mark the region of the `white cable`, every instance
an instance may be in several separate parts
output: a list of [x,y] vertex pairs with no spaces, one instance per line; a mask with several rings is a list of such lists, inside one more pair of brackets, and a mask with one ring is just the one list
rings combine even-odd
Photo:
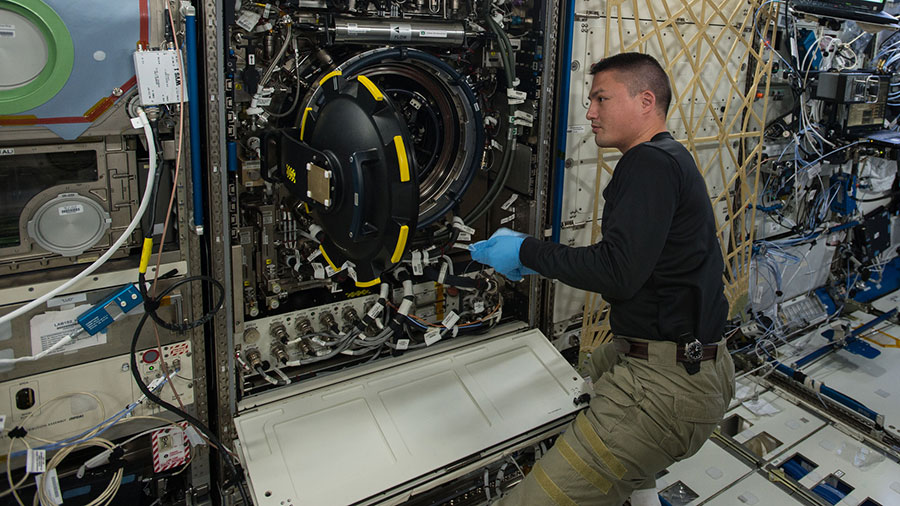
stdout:
[[0,359],[0,366],[14,364],[19,362],[32,361],[38,360],[54,352],[64,346],[74,341],[74,338],[83,332],[83,328],[79,327],[77,331],[64,337],[55,343],[50,347],[32,356],[27,356],[9,359]]
[[60,293],[68,289],[88,276],[105,263],[128,239],[141,220],[151,200],[156,173],[157,155],[153,133],[146,115],[142,109],[138,108],[139,119],[146,137],[150,161],[149,168],[145,190],[139,207],[133,219],[126,229],[116,241],[102,256],[80,273],[68,281],[40,297],[25,305],[1,317],[0,324],[7,322],[39,306]]

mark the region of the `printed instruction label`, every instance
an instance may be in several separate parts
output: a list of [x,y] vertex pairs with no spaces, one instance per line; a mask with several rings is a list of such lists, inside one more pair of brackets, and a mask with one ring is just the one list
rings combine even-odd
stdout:
[[190,446],[188,438],[184,430],[186,423],[178,424],[179,428],[172,427],[158,430],[151,434],[151,445],[154,468],[154,472],[158,473],[181,465],[187,462],[190,457]]
[[58,212],[60,216],[79,214],[84,212],[84,208],[82,204],[69,204],[71,205],[59,206],[58,208]]
[[[76,332],[79,326],[76,320],[79,315],[91,307],[91,304],[83,304],[67,310],[46,312],[33,317],[30,322],[32,356],[49,348],[69,334]],[[56,350],[51,354],[56,354],[107,343],[107,332],[99,332],[93,336],[82,335],[76,340]]]
[[16,29],[15,25],[9,24],[0,24],[0,38],[14,38]]
[[46,451],[37,449],[28,449],[26,456],[26,468],[28,473],[44,473],[46,470]]
[[408,349],[409,343],[409,339],[399,339],[396,344],[396,349],[399,350],[404,350]]
[[447,38],[447,31],[441,30],[419,30],[419,36],[425,38]]

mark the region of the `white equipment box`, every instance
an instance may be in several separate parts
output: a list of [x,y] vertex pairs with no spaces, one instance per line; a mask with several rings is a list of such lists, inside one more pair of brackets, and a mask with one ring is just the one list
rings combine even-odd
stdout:
[[499,336],[381,369],[375,372],[262,404],[235,418],[240,453],[256,505],[337,505],[392,501],[408,497],[417,486],[459,469],[509,449],[519,435],[527,435],[556,422],[556,428],[580,408],[573,400],[584,392],[585,382],[537,329]]

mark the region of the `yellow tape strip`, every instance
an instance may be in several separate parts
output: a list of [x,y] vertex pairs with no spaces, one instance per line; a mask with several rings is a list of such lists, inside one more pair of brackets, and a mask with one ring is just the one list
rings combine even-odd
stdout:
[[398,135],[394,137],[394,141],[397,153],[399,163],[400,177],[401,182],[406,182],[410,180],[409,165],[402,137]]
[[304,139],[305,129],[307,118],[309,113],[312,109],[311,107],[307,107],[304,111],[302,118],[301,125],[300,138],[301,142]]
[[537,463],[532,470],[532,474],[534,474],[537,482],[547,495],[557,504],[561,506],[577,506],[577,503],[575,502],[556,485],[543,469],[539,462]]
[[391,262],[395,264],[401,260],[405,247],[407,241],[409,230],[409,226],[403,225],[400,229],[398,240],[391,258]]
[[590,444],[593,449],[617,478],[622,478],[626,471],[625,467],[621,463],[611,452],[593,428],[583,412],[576,417],[576,425]]
[[322,78],[319,83],[320,86],[324,86],[325,83],[331,78],[337,76],[341,76],[342,72],[339,70],[335,70]]
[[561,454],[569,463],[572,467],[597,489],[606,495],[612,484],[601,475],[579,456],[561,435],[556,442],[556,446],[559,450]]
[[360,83],[364,85],[371,94],[376,101],[383,101],[384,97],[382,93],[372,81],[366,77],[361,75],[356,78]]
[[340,269],[334,264],[325,251],[322,245],[320,245],[319,248],[323,256],[331,268],[336,272],[340,271],[342,269]]
[[368,287],[381,283],[380,277],[367,282],[360,282],[358,281],[355,283],[357,287],[365,288]]
[[153,241],[152,238],[145,238],[143,244],[141,257],[139,267],[139,271],[142,275],[146,273],[152,252]]

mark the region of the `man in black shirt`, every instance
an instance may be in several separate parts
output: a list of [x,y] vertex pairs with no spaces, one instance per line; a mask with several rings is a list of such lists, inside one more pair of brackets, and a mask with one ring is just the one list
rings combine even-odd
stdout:
[[560,280],[574,287],[599,293],[610,303],[610,328],[616,339],[595,349],[591,358],[595,395],[589,406],[558,439],[554,447],[501,504],[586,504],[619,505],[631,495],[632,506],[658,504],[654,476],[675,461],[694,455],[720,421],[733,394],[733,364],[721,336],[729,307],[723,293],[723,262],[707,188],[690,153],[667,132],[665,122],[672,91],[664,70],[652,56],[625,52],[602,60],[592,67],[593,80],[588,113],[597,146],[617,148],[623,154],[604,193],[601,242],[585,247],[570,247],[535,239],[504,229],[472,247],[472,258],[490,265],[514,281],[532,272]]

